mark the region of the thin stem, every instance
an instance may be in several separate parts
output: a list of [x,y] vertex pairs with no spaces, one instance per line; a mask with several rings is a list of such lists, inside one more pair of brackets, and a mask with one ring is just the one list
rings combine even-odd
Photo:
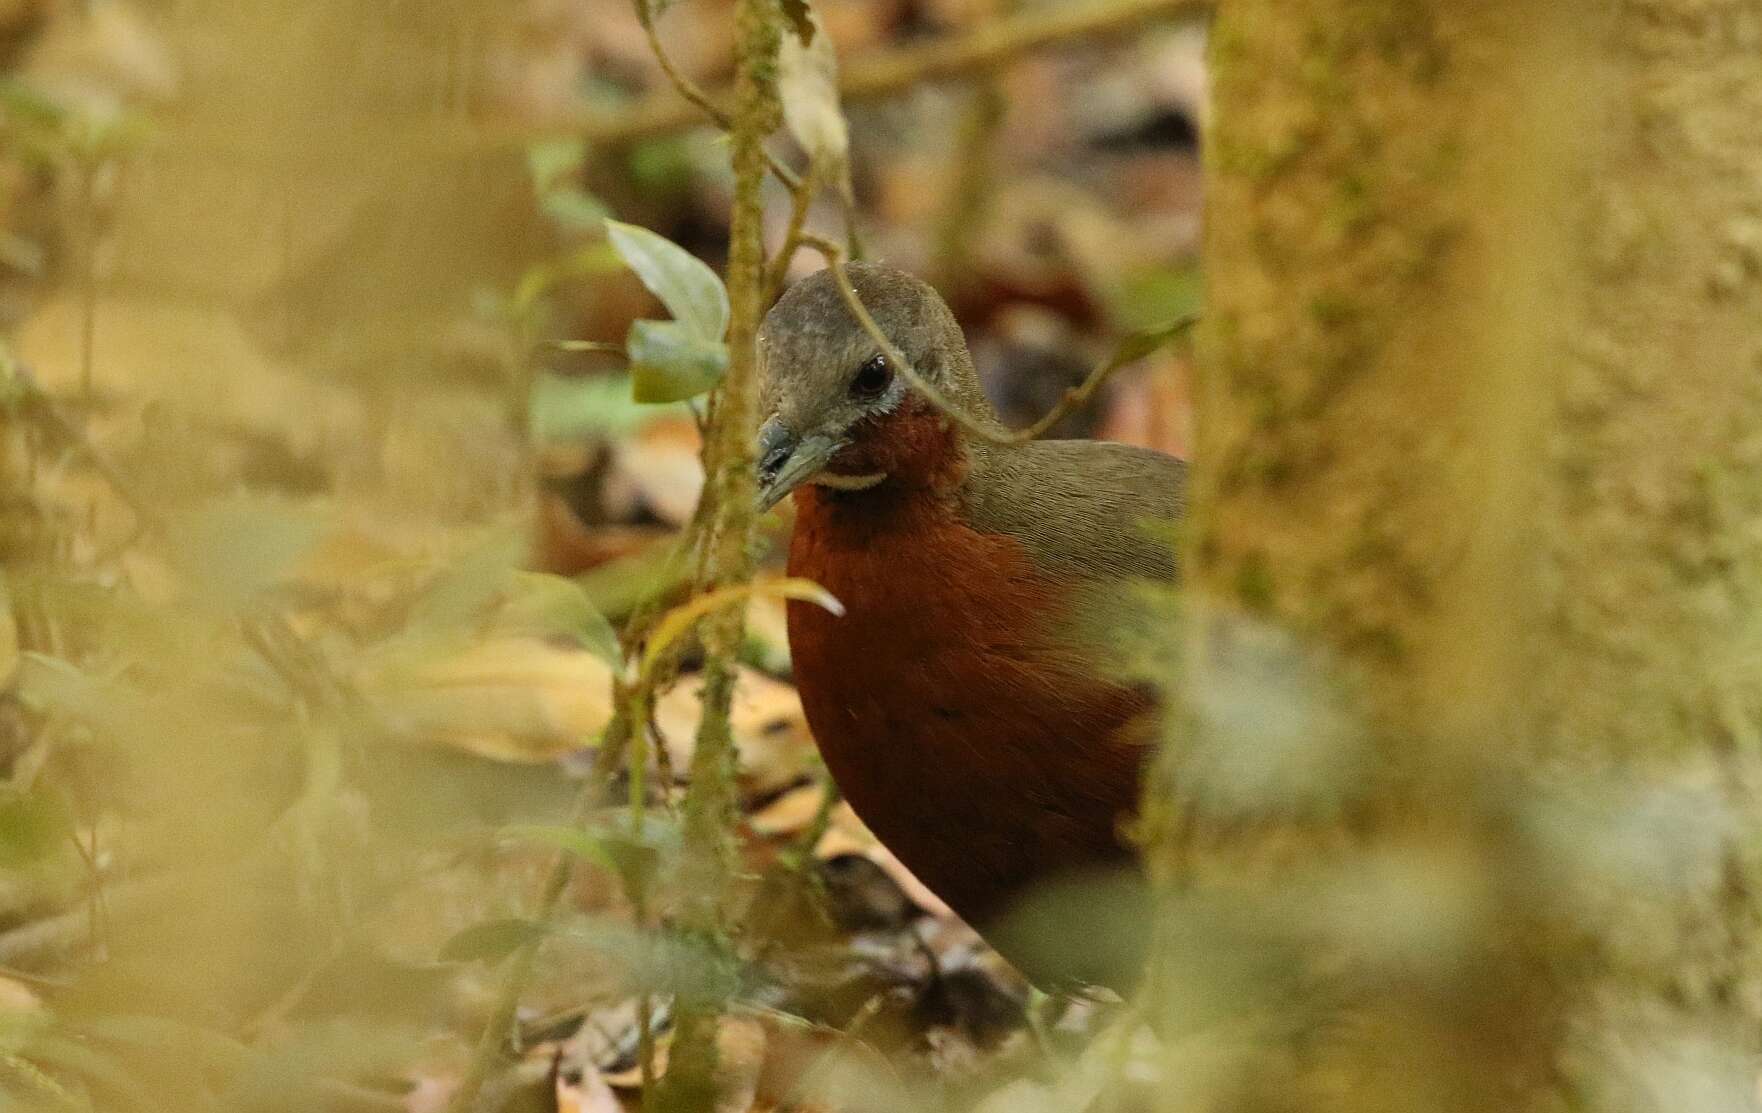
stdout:
[[[1110,376],[1132,361],[1110,359],[1097,366],[1081,384],[1067,390],[1058,403],[1039,420],[1022,430],[1008,431],[969,415],[922,376],[879,326],[856,292],[843,261],[843,253],[837,246],[819,237],[805,237],[804,243],[820,252],[827,260],[846,305],[900,375],[947,417],[971,436],[988,443],[1002,446],[1017,445],[1037,438],[1075,409],[1088,401]],[[1184,330],[1196,323],[1196,317],[1189,316],[1176,323],[1175,327]]]
[[[763,189],[768,159],[763,143],[782,117],[774,83],[782,19],[775,0],[736,0],[736,92],[730,130],[734,184],[727,271],[731,313],[728,331],[729,367],[716,396],[704,452],[705,497],[712,505],[701,587],[714,591],[750,581],[753,568],[752,542],[757,515],[756,473],[753,456],[758,421],[757,332],[764,310],[767,273],[763,234]],[[703,673],[702,714],[684,808],[679,923],[683,930],[707,942],[724,938],[724,904],[732,871],[731,819],[735,809],[734,752],[729,719],[736,670],[735,661],[744,631],[745,607],[730,605],[707,617],[702,632],[706,656]],[[677,998],[672,1055],[658,1101],[665,1110],[694,1110],[715,1105],[717,1085],[716,1019],[721,1002],[683,993]]]
[[[652,693],[653,677],[639,679],[633,687],[626,717],[630,725],[628,764],[630,826],[633,843],[640,846],[645,835],[647,802],[647,771],[649,760],[649,697]],[[652,1023],[652,998],[645,985],[638,996],[638,1018],[639,1056],[643,1109],[650,1108],[654,1091],[655,1069],[655,1046]],[[634,922],[639,930],[647,930],[649,917],[649,902],[646,882],[641,871],[628,871],[627,878]]]
[[[634,0],[637,16],[646,36],[651,52],[668,80],[685,101],[708,117],[723,132],[733,131],[733,117],[706,94],[696,82],[677,68],[664,48],[655,26],[649,0]],[[803,189],[803,177],[766,150],[763,155],[771,172],[793,193]]]
[[772,261],[767,275],[764,300],[769,303],[776,299],[787,280],[789,269],[803,242],[804,229],[819,179],[818,171],[810,164],[809,171],[792,191],[792,209],[784,240]]

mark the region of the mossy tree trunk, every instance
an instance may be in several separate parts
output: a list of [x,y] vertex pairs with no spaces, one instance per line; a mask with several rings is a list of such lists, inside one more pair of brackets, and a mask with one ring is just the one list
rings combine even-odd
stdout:
[[1209,284],[1188,574],[1183,705],[1150,807],[1169,904],[1161,978],[1180,1078],[1237,1108],[1696,1108],[1751,1107],[1762,1014],[1762,412],[1762,0],[1487,0],[1222,0],[1214,29],[1215,90],[1206,250]]

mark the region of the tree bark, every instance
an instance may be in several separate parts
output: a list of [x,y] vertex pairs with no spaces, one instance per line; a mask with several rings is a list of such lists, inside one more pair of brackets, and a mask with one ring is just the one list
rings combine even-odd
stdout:
[[1204,330],[1180,710],[1148,810],[1169,902],[1159,984],[1176,1040],[1177,1072],[1235,1108],[1685,1108],[1689,1078],[1715,1109],[1753,1106],[1762,989],[1756,756],[1762,749],[1762,476],[1762,0],[1670,0],[1448,3],[1443,0],[1225,0],[1216,19],[1206,248],[1210,295]]

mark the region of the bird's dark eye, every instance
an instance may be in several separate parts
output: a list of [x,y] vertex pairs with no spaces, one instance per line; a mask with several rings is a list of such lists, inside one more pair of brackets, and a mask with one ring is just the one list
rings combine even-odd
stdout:
[[878,354],[863,364],[850,384],[849,393],[853,398],[864,399],[873,399],[884,393],[891,384],[893,377],[893,370],[886,356]]

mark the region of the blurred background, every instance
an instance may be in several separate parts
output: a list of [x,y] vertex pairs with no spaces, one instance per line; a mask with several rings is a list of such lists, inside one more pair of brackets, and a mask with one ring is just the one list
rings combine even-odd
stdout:
[[[28,1109],[445,1109],[470,1065],[511,952],[550,931],[480,1108],[595,1111],[645,1107],[644,1073],[663,1069],[672,993],[709,986],[729,1003],[717,1037],[735,1084],[723,1109],[1026,1108],[1027,1098],[1131,1077],[1131,1032],[1105,1044],[1105,1071],[1084,1050],[1115,1014],[1105,1002],[1045,1005],[828,797],[792,687],[780,602],[754,600],[734,717],[742,796],[738,871],[750,903],[738,956],[705,952],[662,931],[648,898],[679,838],[671,813],[698,723],[694,656],[657,706],[646,837],[608,807],[569,827],[613,712],[614,629],[636,610],[677,598],[671,548],[698,504],[700,423],[690,406],[639,406],[611,346],[659,307],[605,242],[607,216],[653,229],[721,268],[732,188],[726,140],[680,103],[628,1],[10,0],[0,2],[0,561],[0,1095]],[[981,64],[912,77],[927,45],[974,41],[1064,11],[1056,0],[824,0],[818,13],[847,73],[852,225],[869,254],[931,278],[957,309],[989,392],[1012,425],[1036,419],[1127,335],[1196,307],[1204,32],[1170,3],[1064,31]],[[1184,357],[1166,352],[1135,365],[1054,431],[1188,452],[1190,419]],[[678,0],[653,25],[678,71],[712,91],[732,79],[732,0]],[[559,928],[530,919],[557,848],[575,856]],[[807,229],[842,241],[847,214],[834,189],[806,213]],[[773,183],[765,218],[773,247],[791,223],[790,197]]]

